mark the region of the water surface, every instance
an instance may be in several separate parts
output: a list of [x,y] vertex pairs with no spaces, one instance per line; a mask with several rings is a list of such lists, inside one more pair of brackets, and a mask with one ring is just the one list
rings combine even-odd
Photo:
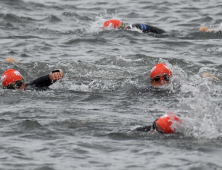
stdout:
[[[221,55],[222,51],[222,34],[216,33],[204,33],[198,32],[200,25],[221,29],[221,3],[213,1],[200,1],[196,0],[175,2],[171,1],[142,1],[124,0],[120,1],[88,0],[75,1],[67,0],[40,0],[35,2],[28,0],[1,0],[0,5],[0,71],[1,75],[7,68],[13,68],[19,70],[27,82],[46,74],[55,69],[60,68],[64,70],[65,77],[51,86],[49,91],[20,91],[0,90],[1,99],[0,124],[0,155],[1,169],[7,170],[16,169],[26,170],[95,169],[187,169],[191,170],[198,169],[222,169],[220,158],[222,156],[221,101],[222,83],[200,78],[205,70],[222,79],[221,71],[222,65]],[[180,82],[181,88],[170,93],[162,92],[137,94],[138,89],[149,86],[149,71],[157,62],[165,62],[172,68],[175,79]],[[177,134],[169,135],[133,132],[136,127],[150,125],[156,118],[170,111],[175,112],[183,119],[184,125]],[[166,35],[144,34],[137,30],[102,30],[103,22],[110,18],[120,19],[127,25],[137,23],[151,24],[167,31]],[[3,62],[6,57],[13,57],[20,64],[11,64]]]

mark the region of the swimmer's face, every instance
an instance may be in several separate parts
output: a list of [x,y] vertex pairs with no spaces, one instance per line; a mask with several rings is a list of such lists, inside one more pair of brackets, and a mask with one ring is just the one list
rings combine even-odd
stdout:
[[20,88],[18,89],[23,90],[25,89],[25,84],[24,82]]
[[26,87],[25,86],[24,80],[19,80],[14,82],[13,82],[7,85],[6,89],[16,89],[14,90],[18,89],[22,90]]
[[155,75],[151,80],[151,85],[155,87],[159,87],[163,85],[170,84],[170,79],[171,75],[170,77],[167,73],[162,73]]
[[164,129],[156,122],[158,121],[153,122],[155,123],[155,128],[150,131],[151,132],[155,132],[156,131],[160,132],[165,133]]
[[155,121],[156,126],[157,130],[156,128],[157,131],[165,133],[164,129],[156,122]]
[[119,28],[120,29],[125,29],[126,31],[127,28],[123,22],[122,22]]

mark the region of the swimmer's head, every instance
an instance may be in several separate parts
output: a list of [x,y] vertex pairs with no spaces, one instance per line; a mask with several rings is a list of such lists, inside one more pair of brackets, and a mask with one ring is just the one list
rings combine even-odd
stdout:
[[172,75],[172,71],[170,69],[167,65],[163,63],[158,63],[160,64],[157,64],[152,68],[150,73],[151,83],[152,86],[157,87],[161,86],[165,84],[169,84],[170,83],[170,79]]
[[125,25],[120,21],[115,19],[111,19],[106,21],[105,21],[103,25],[103,29],[108,28],[106,27],[116,28],[114,29],[118,28],[116,29],[121,28],[125,28]]
[[166,64],[162,63],[159,63],[157,64],[151,69],[150,74],[150,78],[153,79],[153,77],[157,75],[162,73],[167,74],[170,76],[172,76],[172,72],[168,66]]
[[180,118],[174,114],[172,113],[168,113],[162,116],[157,120],[156,121],[156,125],[162,127],[160,128],[164,131],[163,132],[168,134],[170,133],[174,133],[179,126],[182,122]]
[[17,85],[17,83],[23,85],[24,83],[22,75],[16,70],[12,69],[9,69],[7,70],[2,74],[1,79],[3,87],[6,88],[10,86],[11,88],[9,89],[16,89]]

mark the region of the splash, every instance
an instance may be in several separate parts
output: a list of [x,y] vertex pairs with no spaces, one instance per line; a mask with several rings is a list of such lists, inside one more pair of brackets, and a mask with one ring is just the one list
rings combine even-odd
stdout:
[[[97,16],[93,22],[91,22],[90,26],[86,30],[87,33],[97,33],[103,31],[102,27],[103,27],[104,22],[108,20],[108,19],[106,19],[102,16]],[[121,20],[121,19],[115,16],[113,16],[109,18],[110,19],[116,19]],[[111,29],[113,30],[113,28],[107,28],[108,30]]]
[[[181,112],[183,112],[183,118],[184,122],[182,130],[185,135],[185,136],[199,138],[204,138],[208,139],[219,138],[222,136],[221,121],[222,117],[220,105],[220,99],[215,96],[215,86],[212,82],[207,79],[199,79],[199,84],[195,86],[192,86],[192,91],[190,91],[189,95],[187,95],[187,91],[183,91],[185,95],[182,97],[180,102],[181,104]],[[185,84],[182,86],[186,86]],[[196,78],[195,81],[197,80]]]
[[222,24],[221,22],[217,29],[221,31],[222,31]]

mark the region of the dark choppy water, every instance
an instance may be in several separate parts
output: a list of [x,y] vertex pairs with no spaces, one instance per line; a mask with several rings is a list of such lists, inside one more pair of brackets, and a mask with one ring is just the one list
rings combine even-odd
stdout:
[[[200,74],[205,70],[222,79],[221,71],[222,65],[222,34],[198,32],[200,25],[221,29],[221,17],[222,11],[221,2],[192,0],[193,1],[142,1],[124,0],[120,1],[88,0],[75,1],[67,0],[41,0],[37,1],[25,0],[0,0],[0,73],[9,68],[19,69],[27,82],[47,73],[56,68],[62,68],[66,74],[64,79],[54,84],[49,91],[18,91],[0,90],[1,99],[0,122],[0,169],[9,170],[13,169],[22,170],[101,169],[182,169],[197,170],[222,169],[222,164],[220,160],[222,153],[222,122],[221,101],[222,82],[216,83],[200,78]],[[136,90],[149,84],[149,71],[157,62],[165,62],[172,66],[175,76],[182,83],[180,91],[174,91],[170,93],[148,93],[137,95]],[[131,131],[136,127],[151,124],[157,117],[169,111],[173,111],[183,118],[185,124],[180,133],[169,135],[142,133],[138,133]],[[150,24],[165,29],[168,33],[164,35],[143,34],[139,31],[101,30],[104,21],[111,18],[117,18],[128,24],[141,23]],[[12,57],[21,63],[14,65],[3,62],[6,57]]]

